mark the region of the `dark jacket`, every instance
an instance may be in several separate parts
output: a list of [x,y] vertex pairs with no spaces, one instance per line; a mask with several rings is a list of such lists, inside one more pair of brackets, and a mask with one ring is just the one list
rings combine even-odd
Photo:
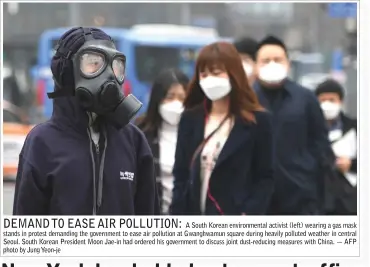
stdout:
[[[356,135],[357,133],[357,120],[355,119],[353,119],[347,116],[343,113],[340,114],[343,125],[343,135],[350,131],[352,129],[356,131]],[[352,158],[352,163],[350,169],[350,171],[357,174],[357,157],[353,159]]]
[[283,215],[296,215],[317,214],[322,212],[320,207],[323,206],[323,192],[324,184],[322,164],[326,153],[330,150],[330,146],[326,124],[323,114],[317,99],[313,92],[287,79],[283,86],[282,92],[273,109],[268,100],[259,83],[255,83],[254,88],[262,105],[273,113],[273,125],[275,148],[275,173],[276,185],[272,203],[270,209],[270,214]]
[[[244,213],[248,215],[265,215],[273,190],[273,147],[271,118],[268,112],[255,112],[256,124],[247,124],[241,117],[236,117],[234,126],[219,156],[210,179],[209,189],[213,197],[225,215],[240,215]],[[178,136],[174,170],[174,183],[173,198],[171,210],[172,214],[179,215],[189,214],[194,215],[200,215],[200,155],[196,158],[195,163],[190,170],[191,159],[196,149],[204,139],[205,113],[203,106],[184,112],[179,124]],[[206,215],[221,215],[215,204],[208,196],[206,203]]]
[[[81,108],[75,98],[69,97],[54,99],[54,108],[52,118],[46,122],[37,126],[28,134],[19,158],[19,164],[17,176],[13,211],[14,215],[91,215],[95,213],[99,215],[151,215],[155,213],[156,194],[152,152],[143,134],[136,126],[129,124],[120,131],[109,125],[105,126],[105,134],[101,133],[101,139],[99,153],[95,152],[95,147],[88,134],[88,121],[87,114]],[[94,204],[101,201],[100,207],[94,213]]]
[[[347,180],[345,177],[334,165],[333,172],[328,175],[326,182],[326,208],[326,214],[331,215],[357,215],[357,187],[353,187]],[[341,113],[340,117],[342,124],[342,134],[343,136],[351,130],[355,130],[357,134],[357,120],[349,118],[345,114]],[[350,172],[357,174],[357,157],[352,159],[352,163],[350,168]]]
[[[156,131],[144,131],[144,134],[147,140],[152,152],[154,161],[154,171],[156,179],[156,186],[158,194],[157,202],[158,200],[157,207],[159,208],[158,215],[160,212],[160,210],[162,206],[162,193],[161,172],[161,168],[159,163],[160,155],[159,141],[158,136],[158,132]],[[143,130],[142,128],[141,121],[141,117],[136,123],[139,128]]]

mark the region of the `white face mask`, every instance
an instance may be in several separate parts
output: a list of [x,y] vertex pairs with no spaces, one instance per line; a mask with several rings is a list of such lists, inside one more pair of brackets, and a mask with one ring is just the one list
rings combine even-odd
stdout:
[[175,125],[174,126],[178,124],[182,113],[184,109],[183,104],[182,102],[176,100],[171,102],[165,103],[160,105],[159,110],[160,116],[161,114],[162,119],[171,125]]
[[267,83],[278,83],[282,81],[287,77],[288,73],[287,68],[283,65],[273,61],[260,68],[259,73],[259,78],[263,81]]
[[208,98],[213,101],[218,100],[226,96],[230,93],[231,89],[231,85],[229,79],[225,78],[210,76],[203,79],[199,82],[201,88],[207,97]]
[[328,101],[325,101],[321,103],[321,107],[323,111],[324,115],[324,117],[328,120],[332,120],[336,118],[337,118],[341,110],[341,105],[339,104]]
[[245,72],[248,77],[252,75],[253,73],[253,67],[249,64],[245,62],[243,62],[243,67]]

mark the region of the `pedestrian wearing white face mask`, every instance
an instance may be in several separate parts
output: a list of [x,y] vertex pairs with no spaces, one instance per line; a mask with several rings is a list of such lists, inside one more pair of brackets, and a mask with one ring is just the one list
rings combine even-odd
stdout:
[[275,176],[276,182],[275,191],[269,213],[276,215],[313,215],[322,213],[324,184],[323,174],[325,170],[323,163],[330,148],[327,133],[326,123],[319,104],[313,92],[290,80],[288,74],[290,65],[287,50],[283,42],[276,37],[268,36],[259,43],[256,55],[257,79],[254,88],[262,105],[273,113],[273,123],[275,147]]
[[271,115],[262,108],[255,94],[249,85],[238,52],[232,44],[225,42],[219,42],[208,45],[201,50],[196,63],[196,70],[184,103],[185,109],[180,121],[179,127],[174,169],[174,186],[171,213],[175,215],[262,215],[266,213],[273,190],[273,145],[271,119]]
[[183,108],[183,102],[185,97],[185,93],[189,80],[185,74],[177,70],[170,69],[164,71],[158,76],[154,82],[151,90],[151,94],[146,114],[137,120],[138,125],[143,131],[146,136],[154,157],[156,175],[157,179],[157,185],[160,202],[161,214],[168,214],[169,206],[172,200],[173,179],[172,172],[174,161],[177,137],[178,124]]
[[322,108],[329,130],[329,139],[332,145],[333,151],[336,157],[336,166],[339,174],[335,184],[332,183],[327,193],[332,195],[331,206],[329,205],[327,213],[335,215],[357,215],[357,120],[350,118],[344,114],[342,107],[344,96],[344,89],[339,83],[334,80],[329,79],[318,85],[315,91]]
[[251,38],[245,37],[235,40],[234,44],[239,54],[242,61],[243,67],[248,78],[249,85],[252,86],[254,83],[256,78],[255,59],[256,52],[258,44],[258,42]]

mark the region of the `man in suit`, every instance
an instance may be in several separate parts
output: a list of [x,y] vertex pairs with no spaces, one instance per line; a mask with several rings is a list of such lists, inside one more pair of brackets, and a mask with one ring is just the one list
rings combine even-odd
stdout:
[[342,86],[334,80],[328,79],[317,86],[315,92],[321,105],[329,131],[329,137],[336,160],[335,164],[336,168],[336,178],[327,189],[327,213],[335,215],[357,215],[357,120],[348,117],[343,111],[343,102],[345,94]]
[[290,80],[288,74],[290,66],[287,49],[284,43],[274,36],[268,36],[259,43],[256,54],[256,64],[257,78],[254,88],[259,98],[261,104],[273,114],[274,145],[275,179],[275,191],[270,208],[270,215],[315,215],[322,214],[323,192],[324,184],[322,163],[326,152],[331,148],[328,141],[326,123],[318,101],[313,92]]

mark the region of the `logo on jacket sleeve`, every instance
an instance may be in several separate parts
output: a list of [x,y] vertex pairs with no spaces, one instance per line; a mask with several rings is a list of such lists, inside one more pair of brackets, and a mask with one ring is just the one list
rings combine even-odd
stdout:
[[126,172],[120,171],[120,179],[122,180],[126,180],[133,181],[134,177],[134,173],[133,172],[129,172],[125,171]]

